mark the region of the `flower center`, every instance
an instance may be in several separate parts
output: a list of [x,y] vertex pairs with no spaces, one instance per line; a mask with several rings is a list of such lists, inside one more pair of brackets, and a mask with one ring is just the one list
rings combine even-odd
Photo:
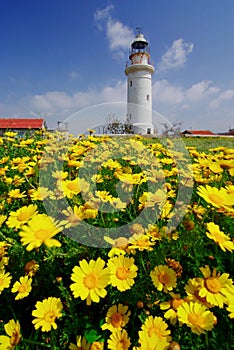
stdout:
[[215,204],[219,205],[224,203],[224,201],[222,197],[216,194],[209,194],[209,199],[215,203]]
[[19,220],[17,221],[26,221],[30,216],[28,213],[24,212],[23,212],[19,214],[17,219]]
[[211,278],[207,278],[205,282],[206,284],[207,289],[212,293],[217,294],[215,293],[219,293],[222,287],[218,279],[214,277],[209,277]]
[[182,299],[173,299],[171,304],[173,309],[176,310],[177,310],[177,308],[185,301]]
[[128,346],[127,342],[123,339],[121,340],[120,341],[117,345],[116,350],[125,350],[129,347]]
[[111,322],[114,327],[121,327],[123,323],[123,317],[120,313],[116,313],[114,314],[113,314],[111,318]]
[[200,314],[196,313],[190,313],[188,316],[188,321],[195,326],[197,326],[201,327],[203,323],[203,321],[204,321],[202,316]]
[[52,311],[48,311],[50,312],[45,313],[44,318],[45,322],[52,323],[55,321],[56,316],[54,312]]
[[67,188],[71,191],[75,191],[73,192],[79,191],[78,185],[75,183],[72,182],[67,184]]
[[119,267],[116,272],[116,275],[118,279],[123,280],[127,279],[129,274],[129,269],[125,267]]
[[48,230],[44,229],[40,229],[34,232],[36,233],[34,234],[36,239],[44,241],[47,237],[48,239]]
[[96,276],[92,273],[90,274],[86,276],[85,276],[83,281],[85,286],[87,286],[85,287],[89,289],[93,289],[95,288],[97,284],[97,280]]
[[148,333],[149,337],[152,337],[153,334],[156,334],[158,338],[162,339],[162,335],[159,329],[155,327],[151,327],[150,329],[149,327]]
[[20,285],[18,289],[18,292],[21,293],[25,293],[27,289],[25,285]]
[[167,273],[163,272],[161,272],[160,274],[159,272],[158,278],[159,282],[165,285],[168,284],[169,284],[170,280],[170,279]]

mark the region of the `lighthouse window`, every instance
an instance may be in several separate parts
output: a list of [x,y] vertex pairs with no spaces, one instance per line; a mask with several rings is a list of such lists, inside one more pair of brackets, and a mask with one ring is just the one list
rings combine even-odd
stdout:
[[148,93],[146,97],[147,101],[149,101],[149,95]]
[[130,86],[132,86],[132,81],[130,81]]

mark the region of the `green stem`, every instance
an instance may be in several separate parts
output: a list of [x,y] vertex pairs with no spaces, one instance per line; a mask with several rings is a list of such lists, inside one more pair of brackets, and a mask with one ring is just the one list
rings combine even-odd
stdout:
[[23,341],[26,343],[30,344],[39,345],[44,347],[51,348],[51,345],[40,342],[35,341],[23,338]]

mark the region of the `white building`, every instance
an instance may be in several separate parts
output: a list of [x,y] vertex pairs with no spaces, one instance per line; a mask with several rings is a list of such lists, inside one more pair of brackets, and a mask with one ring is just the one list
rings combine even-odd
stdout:
[[133,126],[133,132],[136,134],[150,134],[154,133],[154,129],[152,121],[152,75],[154,71],[154,67],[150,63],[149,44],[142,34],[138,33],[133,41],[131,45],[129,58],[130,62],[125,69],[125,73],[128,77],[127,88],[127,118]]

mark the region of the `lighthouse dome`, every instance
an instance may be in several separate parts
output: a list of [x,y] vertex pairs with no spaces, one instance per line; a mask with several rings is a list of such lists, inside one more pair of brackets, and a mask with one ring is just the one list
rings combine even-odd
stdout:
[[147,41],[144,37],[143,34],[139,34],[141,33],[137,34],[131,45],[131,47],[135,50],[140,50],[144,49],[148,46],[148,42]]

